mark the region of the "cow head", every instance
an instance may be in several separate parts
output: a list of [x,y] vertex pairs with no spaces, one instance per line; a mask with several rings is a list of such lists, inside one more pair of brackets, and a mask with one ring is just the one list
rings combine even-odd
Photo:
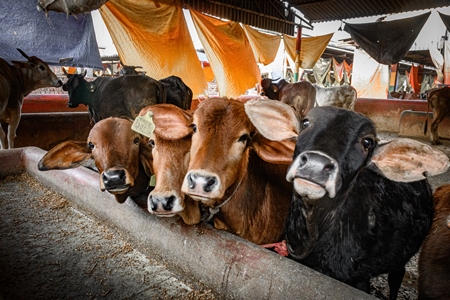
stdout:
[[273,82],[273,80],[269,78],[266,78],[261,81],[261,87],[263,90],[264,96],[266,96],[270,99],[275,100],[279,100],[279,89],[277,84]]
[[82,165],[92,158],[100,174],[100,190],[107,191],[116,196],[119,203],[127,200],[120,196],[128,191],[129,188],[134,186],[138,177],[141,163],[145,171],[149,177],[153,173],[151,166],[151,150],[147,144],[147,140],[141,135],[131,130],[132,122],[129,120],[111,117],[100,121],[90,131],[87,142],[81,142],[67,141],[60,144],[49,150],[39,162],[38,167],[41,171],[56,169],[68,169],[77,167]]
[[27,62],[11,61],[15,66],[21,69],[27,79],[28,77],[32,86],[30,92],[35,89],[47,87],[58,87],[62,86],[62,81],[57,77],[46,63],[40,59],[35,56],[30,57],[21,50],[17,49],[27,60]]
[[287,180],[293,182],[296,193],[313,202],[324,197],[333,198],[342,190],[346,189],[356,178],[357,174],[366,168],[370,168],[382,174],[390,180],[407,182],[425,179],[423,174],[434,175],[444,172],[448,167],[448,157],[441,152],[433,149],[428,145],[409,139],[399,139],[379,146],[375,128],[372,121],[366,117],[352,111],[331,106],[313,108],[300,123],[294,119],[285,118],[287,108],[283,103],[273,102],[262,105],[263,102],[251,101],[246,103],[246,110],[250,118],[258,129],[267,139],[280,140],[287,138],[298,137],[294,155],[294,160],[287,173]]
[[182,217],[185,223],[190,225],[199,223],[201,217],[199,204],[188,197],[181,190],[181,186],[189,164],[190,156],[191,138],[193,133],[192,122],[192,114],[172,104],[159,104],[144,108],[140,111],[139,116],[146,116],[150,111],[153,115],[152,119],[155,126],[154,130],[150,137],[149,142],[152,148],[153,166],[153,170],[156,177],[156,183],[154,188],[148,198],[148,208],[149,212],[161,217],[171,217],[178,214]]
[[79,106],[79,104],[87,104],[87,100],[90,99],[90,95],[94,90],[94,85],[84,79],[88,71],[84,70],[82,74],[69,74],[63,69],[64,72],[67,77],[67,81],[62,86],[63,90],[68,92],[69,96],[69,100],[68,105],[69,108],[75,108]]
[[[188,194],[194,199],[203,203],[207,206],[213,207],[221,204],[232,196],[239,187],[247,172],[250,151],[255,151],[257,155],[266,161],[274,163],[283,163],[278,160],[277,152],[293,152],[293,143],[282,145],[270,141],[257,134],[256,129],[245,113],[244,104],[238,100],[218,98],[202,101],[195,111],[192,125],[194,130],[192,141],[190,162],[188,172],[183,182],[182,191]],[[284,163],[289,163],[292,158],[288,158]]]

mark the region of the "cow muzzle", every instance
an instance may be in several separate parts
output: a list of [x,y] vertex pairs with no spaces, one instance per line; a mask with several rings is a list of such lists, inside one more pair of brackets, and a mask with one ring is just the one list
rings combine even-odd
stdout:
[[151,192],[148,197],[148,211],[151,213],[156,215],[160,217],[172,217],[176,214],[184,210],[184,208],[181,204],[181,198],[174,193],[155,193]]
[[321,152],[315,151],[306,151],[299,154],[295,159],[289,168],[286,178],[288,182],[293,182],[295,191],[301,196],[305,197],[311,200],[320,199],[327,193],[330,198],[335,198],[339,183],[338,177],[339,171],[339,167],[336,160]]
[[219,199],[223,196],[220,189],[221,186],[219,177],[215,174],[199,170],[194,170],[187,173],[184,180],[182,187],[182,192],[191,196],[195,201],[201,201],[205,203],[209,202],[213,199]]
[[113,194],[122,194],[126,192],[130,186],[130,184],[127,179],[127,175],[125,170],[121,169],[115,169],[111,170],[104,171],[101,175],[101,180],[100,187],[102,191],[107,191]]

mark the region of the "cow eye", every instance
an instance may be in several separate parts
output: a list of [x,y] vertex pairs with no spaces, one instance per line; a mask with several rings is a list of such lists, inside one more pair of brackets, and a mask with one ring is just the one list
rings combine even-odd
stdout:
[[138,138],[140,137],[136,137],[133,142],[133,143],[137,145],[138,144],[139,144],[140,139]]
[[94,145],[92,142],[88,142],[88,145],[87,145],[89,149],[93,150],[95,146]]
[[150,139],[148,143],[153,149],[155,146],[155,141],[152,139]]
[[40,70],[44,71],[45,69],[45,67],[41,65],[39,67]]
[[192,124],[191,127],[192,125],[192,129],[195,134],[197,132],[197,128],[196,124]]
[[303,119],[301,122],[301,128],[302,130],[306,128],[310,125],[310,123],[309,119]]
[[367,150],[374,145],[374,140],[370,138],[365,138],[362,140],[362,144],[365,150]]
[[240,142],[244,143],[249,139],[249,135],[247,134],[243,134],[238,140],[238,142]]

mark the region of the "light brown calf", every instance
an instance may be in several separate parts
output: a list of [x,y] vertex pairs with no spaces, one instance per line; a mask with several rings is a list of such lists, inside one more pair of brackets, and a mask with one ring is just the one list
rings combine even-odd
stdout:
[[192,126],[192,113],[186,111],[174,105],[168,104],[159,104],[143,108],[138,115],[143,116],[149,112],[153,112],[153,121],[155,125],[155,129],[148,143],[152,146],[153,170],[156,177],[156,185],[148,197],[148,211],[158,216],[167,217],[171,217],[177,214],[181,216],[186,224],[191,225],[199,223],[201,219],[199,203],[184,194],[181,190],[182,183],[189,164],[191,141],[193,131]]

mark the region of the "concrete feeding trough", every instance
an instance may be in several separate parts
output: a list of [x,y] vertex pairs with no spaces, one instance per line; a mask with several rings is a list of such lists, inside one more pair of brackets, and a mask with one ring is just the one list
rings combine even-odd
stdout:
[[178,218],[158,218],[148,213],[129,199],[123,204],[117,203],[111,194],[100,192],[97,173],[84,167],[69,170],[40,172],[37,168],[38,161],[46,152],[38,147],[26,147],[16,149],[0,151],[0,176],[4,176],[27,172],[43,184],[58,192],[68,199],[73,205],[89,214],[93,215],[108,225],[119,230],[129,239],[129,243],[149,257],[163,260],[168,266],[197,280],[225,299],[326,299],[331,297],[335,299],[375,299],[374,297],[321,274],[302,265],[224,231],[219,231],[206,224],[187,226]]

